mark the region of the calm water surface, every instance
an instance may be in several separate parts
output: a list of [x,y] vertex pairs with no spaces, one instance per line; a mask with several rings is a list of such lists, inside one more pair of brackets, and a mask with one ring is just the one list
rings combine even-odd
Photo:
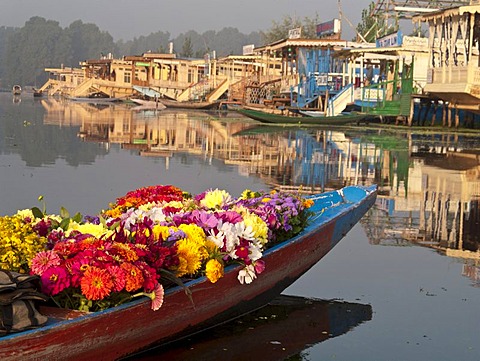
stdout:
[[376,205],[326,257],[284,292],[285,296],[258,312],[187,340],[141,355],[141,359],[196,360],[224,359],[295,360],[480,360],[480,255],[479,251],[480,229],[479,201],[480,195],[480,138],[470,135],[426,134],[355,128],[337,130],[266,127],[229,113],[136,110],[124,105],[96,105],[63,102],[53,99],[35,100],[27,95],[14,100],[10,94],[0,94],[0,215],[12,214],[18,209],[36,206],[38,196],[43,194],[49,212],[56,213],[62,205],[71,212],[96,213],[129,190],[152,184],[174,184],[194,194],[216,186],[238,196],[244,189],[301,188],[306,191],[319,191],[351,184],[378,184],[380,195]]

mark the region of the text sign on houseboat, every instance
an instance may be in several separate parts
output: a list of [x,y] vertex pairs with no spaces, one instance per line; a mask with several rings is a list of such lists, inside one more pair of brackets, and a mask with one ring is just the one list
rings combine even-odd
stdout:
[[376,40],[376,43],[377,47],[389,47],[398,46],[402,45],[402,35],[401,31],[398,31],[398,32],[387,35]]
[[332,20],[327,22],[321,23],[316,25],[316,33],[318,37],[322,37],[324,36],[336,34],[340,32],[340,20],[338,19],[334,19]]
[[252,55],[254,52],[254,46],[255,48],[254,44],[249,44],[251,45],[247,45],[243,46],[243,55]]
[[297,39],[301,37],[301,32],[302,28],[300,27],[298,28],[290,29],[288,33],[288,38],[291,39]]

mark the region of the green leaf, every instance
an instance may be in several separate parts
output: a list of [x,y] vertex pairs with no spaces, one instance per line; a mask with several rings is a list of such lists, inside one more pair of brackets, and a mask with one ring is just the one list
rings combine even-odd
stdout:
[[70,215],[67,209],[63,207],[61,207],[60,210],[60,214],[61,218],[70,218]]
[[36,218],[43,218],[44,216],[43,212],[37,207],[33,207],[31,210],[33,214]]
[[75,217],[72,217],[72,220],[78,223],[81,223],[83,218],[82,214],[78,212],[73,216]]
[[61,221],[60,225],[60,229],[61,228],[65,231],[67,230],[70,222],[70,218],[65,218]]

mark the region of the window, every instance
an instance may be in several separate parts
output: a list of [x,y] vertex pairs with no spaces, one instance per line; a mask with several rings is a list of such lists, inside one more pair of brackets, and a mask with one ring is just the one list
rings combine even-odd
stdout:
[[129,72],[125,72],[124,75],[124,82],[127,83],[131,83],[131,73]]

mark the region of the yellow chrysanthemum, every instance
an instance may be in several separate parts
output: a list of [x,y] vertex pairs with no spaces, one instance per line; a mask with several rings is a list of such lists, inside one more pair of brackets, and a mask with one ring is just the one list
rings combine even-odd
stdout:
[[212,209],[216,209],[220,208],[227,203],[230,202],[231,198],[230,194],[224,190],[215,189],[210,191],[206,193],[204,199],[201,200],[201,205],[207,208]]
[[162,207],[171,207],[181,209],[185,206],[184,205],[182,202],[178,201],[171,201],[167,203]]
[[219,279],[223,277],[224,273],[224,267],[222,263],[215,259],[212,259],[207,262],[206,267],[206,276],[212,283],[216,283]]
[[77,231],[83,234],[89,234],[95,237],[96,238],[103,238],[104,236],[108,237],[109,236],[114,232],[106,228],[101,224],[95,224],[89,223],[83,224],[79,224],[76,222],[70,222],[69,227],[66,233],[67,233],[68,236],[72,231]]
[[205,246],[206,238],[207,240],[204,230],[200,227],[194,224],[181,224],[178,229],[182,230],[186,235],[187,239],[188,239],[198,244],[198,250],[201,255],[202,259],[208,258],[208,252]]
[[180,277],[186,274],[190,275],[194,275],[200,268],[203,260],[203,256],[205,252],[204,247],[199,245],[197,242],[187,239],[183,239],[177,242],[177,254],[180,261],[179,267],[177,269],[177,276]]
[[167,239],[170,234],[170,230],[177,231],[177,227],[172,227],[157,225],[155,225],[152,230],[153,231],[154,239],[157,241],[163,241]]
[[243,213],[243,217],[245,225],[251,227],[254,233],[255,237],[263,243],[266,243],[268,239],[268,227],[266,223],[258,216],[247,211],[247,212]]

